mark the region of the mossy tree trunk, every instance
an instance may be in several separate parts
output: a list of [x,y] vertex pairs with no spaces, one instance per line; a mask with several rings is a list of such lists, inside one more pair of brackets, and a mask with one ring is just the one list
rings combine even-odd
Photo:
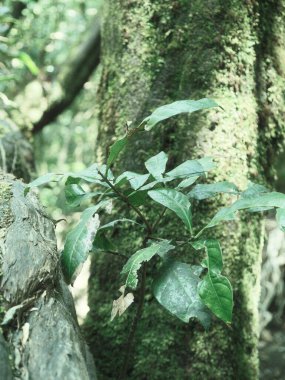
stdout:
[[[115,169],[140,170],[144,160],[163,149],[169,153],[171,165],[176,164],[187,158],[194,158],[206,155],[214,157],[218,164],[213,179],[233,181],[243,189],[249,179],[260,182],[266,178],[273,158],[272,150],[281,147],[280,139],[284,137],[284,61],[284,1],[209,0],[145,1],[130,0],[126,1],[107,1],[103,35],[103,69],[98,98],[100,103],[100,127],[98,143],[98,160],[105,156],[106,148],[116,137],[123,134],[126,120],[139,121],[157,106],[179,99],[210,97],[216,99],[225,109],[197,114],[192,118],[181,117],[160,126],[152,133],[139,138],[122,158]],[[205,332],[194,322],[184,325],[167,314],[156,304],[148,289],[143,316],[138,329],[128,379],[212,379],[258,379],[258,314],[259,280],[263,236],[261,218],[251,216],[225,225],[214,234],[221,238],[226,270],[233,284],[235,305],[233,325],[229,327],[217,321],[209,332]],[[119,259],[94,257],[90,282],[90,315],[85,327],[102,379],[117,379],[122,362],[124,347],[135,307],[129,310],[120,320],[110,323],[111,300],[117,298],[117,290],[120,284],[119,272],[123,262]],[[208,202],[198,210],[201,221],[213,214],[219,202]],[[136,250],[139,239],[130,232],[123,240],[125,249],[131,253]],[[163,230],[166,234],[176,227],[171,220]]]

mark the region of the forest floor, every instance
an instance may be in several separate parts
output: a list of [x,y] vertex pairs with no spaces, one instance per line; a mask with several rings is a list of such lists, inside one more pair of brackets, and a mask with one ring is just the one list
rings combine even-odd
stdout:
[[262,334],[262,338],[260,342],[260,380],[285,380],[285,326],[283,326],[283,329],[270,329],[265,330]]

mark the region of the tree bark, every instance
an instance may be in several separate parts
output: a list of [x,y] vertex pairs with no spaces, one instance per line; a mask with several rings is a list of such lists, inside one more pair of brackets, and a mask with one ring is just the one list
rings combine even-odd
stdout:
[[[102,161],[108,145],[118,136],[123,134],[126,120],[138,122],[155,107],[179,99],[210,97],[216,99],[224,109],[178,118],[157,127],[155,131],[136,140],[114,169],[121,170],[143,170],[143,161],[163,149],[169,153],[171,167],[183,160],[207,155],[215,158],[218,167],[211,179],[233,181],[241,188],[245,188],[249,179],[258,182],[263,181],[272,160],[265,162],[263,152],[271,152],[275,136],[284,137],[284,128],[278,130],[278,122],[283,126],[282,117],[275,125],[263,116],[267,106],[280,116],[284,114],[284,102],[270,101],[265,58],[273,54],[268,38],[277,39],[281,16],[284,24],[283,1],[279,1],[277,10],[270,1],[211,0],[207,1],[131,1],[107,2],[103,36],[102,78],[98,96],[100,104],[100,127],[98,141],[98,159]],[[144,313],[137,332],[132,364],[128,372],[128,379],[231,379],[250,380],[258,378],[258,313],[259,281],[263,235],[261,218],[242,216],[238,222],[230,222],[213,232],[221,241],[225,259],[225,266],[234,288],[234,320],[230,327],[216,321],[210,331],[205,333],[194,321],[185,326],[159,308],[151,296],[149,282]],[[119,273],[123,263],[119,260],[94,256],[90,283],[90,313],[85,329],[103,379],[115,379],[122,362],[122,354],[134,310],[129,310],[128,315],[113,323],[109,323],[111,299],[117,298],[116,292],[120,285]],[[214,201],[206,203],[198,209],[200,223],[206,222],[222,202]],[[124,248],[132,254],[139,244],[139,238],[130,233],[122,238]],[[165,236],[170,236],[176,225],[172,217],[161,231]],[[283,37],[278,38],[279,55],[285,54]],[[281,81],[284,75],[275,69]],[[262,25],[266,14],[268,26]],[[263,73],[262,78],[257,77],[261,69]],[[278,95],[281,88],[272,92]],[[276,30],[273,38],[271,30]]]
[[10,172],[28,180],[33,159],[31,147],[29,143],[15,126],[11,127],[10,123],[2,123],[5,128],[1,131],[0,146],[1,150],[0,175],[0,314],[2,324],[0,330],[0,377],[4,379],[48,379],[52,380],[61,379],[75,380],[82,379],[87,380],[96,379],[95,368],[88,348],[81,334],[77,321],[72,297],[67,286],[64,282],[59,263],[53,223],[45,214],[36,197],[32,192],[25,196],[24,192],[25,186],[23,182],[15,178]]

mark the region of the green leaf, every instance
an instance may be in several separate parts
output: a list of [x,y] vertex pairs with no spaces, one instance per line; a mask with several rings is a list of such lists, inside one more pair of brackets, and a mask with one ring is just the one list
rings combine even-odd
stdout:
[[94,241],[93,242],[92,251],[96,252],[97,250],[106,251],[104,252],[112,251],[116,251],[116,247],[112,242],[112,241],[105,236],[103,232],[99,230],[95,237]]
[[36,76],[38,75],[40,71],[38,67],[31,57],[26,53],[21,51],[18,57],[24,64],[29,70],[32,74]]
[[121,223],[129,223],[138,225],[142,227],[144,226],[141,224],[131,219],[123,218],[115,220],[114,220],[100,227],[100,230],[104,229],[113,228],[116,224]]
[[67,283],[73,282],[80,269],[80,265],[84,263],[92,247],[93,241],[100,225],[99,218],[96,212],[101,208],[107,206],[108,202],[107,200],[100,202],[96,205],[88,208],[83,211],[79,223],[67,235],[65,244],[60,258],[63,271]]
[[138,207],[142,205],[146,204],[147,198],[147,191],[134,191],[136,192],[132,192],[128,195],[128,199],[130,203],[134,206]]
[[163,259],[168,259],[168,255],[169,251],[173,250],[176,247],[172,245],[170,240],[162,240],[158,243],[160,246],[159,251],[156,253]]
[[227,278],[219,274],[209,271],[208,273],[198,285],[199,294],[201,298],[204,303],[218,318],[222,319],[225,323],[230,323],[232,319],[233,295],[231,284]]
[[265,187],[262,185],[256,184],[250,181],[249,181],[247,189],[241,193],[241,198],[250,198],[260,194],[269,192],[269,190]]
[[124,137],[116,141],[110,148],[109,157],[108,155],[107,164],[108,169],[115,160],[116,160],[120,153],[125,147],[127,144],[128,140],[127,136],[124,136]]
[[215,164],[213,162],[212,158],[208,157],[206,157],[201,159],[195,160],[188,160],[178,166],[172,170],[166,173],[166,175],[175,178],[186,178],[194,176],[200,176],[206,174],[204,173],[215,168]]
[[202,302],[198,294],[198,290],[197,288],[200,281],[199,275],[201,274],[202,268],[186,264],[181,262],[169,260],[161,269],[153,282],[153,292],[155,297],[160,304],[172,314],[184,322],[189,322],[190,318],[197,318],[207,330],[209,328],[211,321],[211,313]]
[[192,176],[191,176],[187,178],[180,182],[178,186],[177,185],[177,189],[183,189],[188,187],[192,185],[199,177],[200,176],[196,176],[194,175]]
[[199,184],[194,187],[188,194],[189,197],[192,198],[196,199],[201,200],[212,197],[219,193],[223,193],[238,194],[239,192],[237,186],[232,183],[225,181],[221,182],[219,182],[211,184]]
[[[107,170],[107,166],[105,165],[100,165],[96,163],[95,163],[83,170],[78,172],[68,172],[67,175],[71,177],[71,178],[83,180],[83,181],[91,183],[96,183],[106,187],[110,187],[103,181],[101,174],[99,173],[106,174]],[[114,177],[110,169],[108,172],[107,177],[109,181],[113,181]]]
[[207,256],[206,264],[209,271],[213,272],[217,274],[220,274],[223,267],[222,253],[220,245],[218,240],[212,239],[208,239],[206,240],[193,242],[192,245],[195,249],[200,249],[204,248],[206,250]]
[[26,185],[24,192],[25,195],[29,192],[31,188],[40,187],[38,186],[49,184],[47,183],[54,182],[58,182],[62,179],[64,175],[62,174],[51,173],[47,173],[44,175],[39,177],[33,181]]
[[186,195],[183,194],[173,189],[160,189],[156,190],[152,190],[148,191],[148,195],[155,201],[159,203],[173,211],[180,218],[190,231],[192,230],[192,222],[191,209],[191,205]]
[[72,207],[76,207],[80,205],[84,200],[91,198],[98,195],[102,195],[105,193],[99,191],[93,192],[85,192],[85,191],[80,185],[76,184],[71,184],[64,187],[66,202]]
[[165,171],[168,158],[167,154],[163,151],[152,157],[145,162],[145,165],[149,173],[155,178],[162,178],[162,175]]
[[279,227],[284,233],[285,231],[285,209],[283,209],[279,208],[276,213],[276,219]]
[[199,110],[211,108],[220,106],[217,103],[210,99],[204,98],[196,101],[194,100],[187,100],[177,101],[170,104],[165,105],[158,108],[150,115],[143,120],[143,123],[146,123],[145,130],[151,130],[155,125],[164,120],[182,113],[191,113]]
[[246,209],[253,212],[253,211],[258,212],[275,208],[285,209],[285,194],[280,193],[276,192],[268,192],[264,193],[259,193],[255,196],[244,197],[240,199],[233,203],[230,207],[221,208],[205,228],[203,229],[212,227],[223,221],[229,220],[233,220],[237,212],[238,211]]
[[161,246],[159,243],[155,243],[150,246],[146,248],[140,250],[133,254],[124,266],[121,272],[123,274],[127,274],[127,277],[125,285],[128,287],[135,289],[137,285],[138,281],[138,273],[137,273],[141,266],[143,262],[147,262],[148,261],[156,254],[161,250]]
[[148,174],[141,174],[129,171],[127,171],[123,173],[116,179],[115,184],[120,184],[125,177],[129,182],[132,188],[135,190],[139,189],[140,187],[144,185],[144,184],[148,179],[150,175]]

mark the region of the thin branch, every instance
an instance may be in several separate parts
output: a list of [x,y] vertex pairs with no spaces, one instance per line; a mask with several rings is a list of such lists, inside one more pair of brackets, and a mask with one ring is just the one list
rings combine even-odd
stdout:
[[144,303],[145,294],[146,286],[146,267],[147,269],[146,263],[143,263],[141,285],[139,295],[139,299],[136,313],[134,318],[132,324],[127,341],[125,355],[123,365],[119,376],[119,380],[125,380],[126,378],[130,358],[133,346],[135,335],[137,328],[139,322],[142,316]]
[[100,23],[96,20],[91,33],[85,44],[80,48],[80,52],[77,52],[76,57],[71,65],[71,67],[65,76],[61,84],[63,91],[62,97],[54,101],[44,112],[39,120],[34,124],[33,133],[36,133],[40,131],[48,124],[56,120],[56,118],[68,108],[73,102],[82,89],[84,85],[99,64],[100,60],[100,43],[101,39],[100,34]]
[[151,235],[152,233],[152,228],[150,224],[145,217],[138,208],[131,204],[127,196],[124,194],[114,186],[102,172],[98,171],[99,174],[102,178],[110,187],[121,199],[123,201],[131,208],[137,213],[144,223],[148,231],[148,234]]

